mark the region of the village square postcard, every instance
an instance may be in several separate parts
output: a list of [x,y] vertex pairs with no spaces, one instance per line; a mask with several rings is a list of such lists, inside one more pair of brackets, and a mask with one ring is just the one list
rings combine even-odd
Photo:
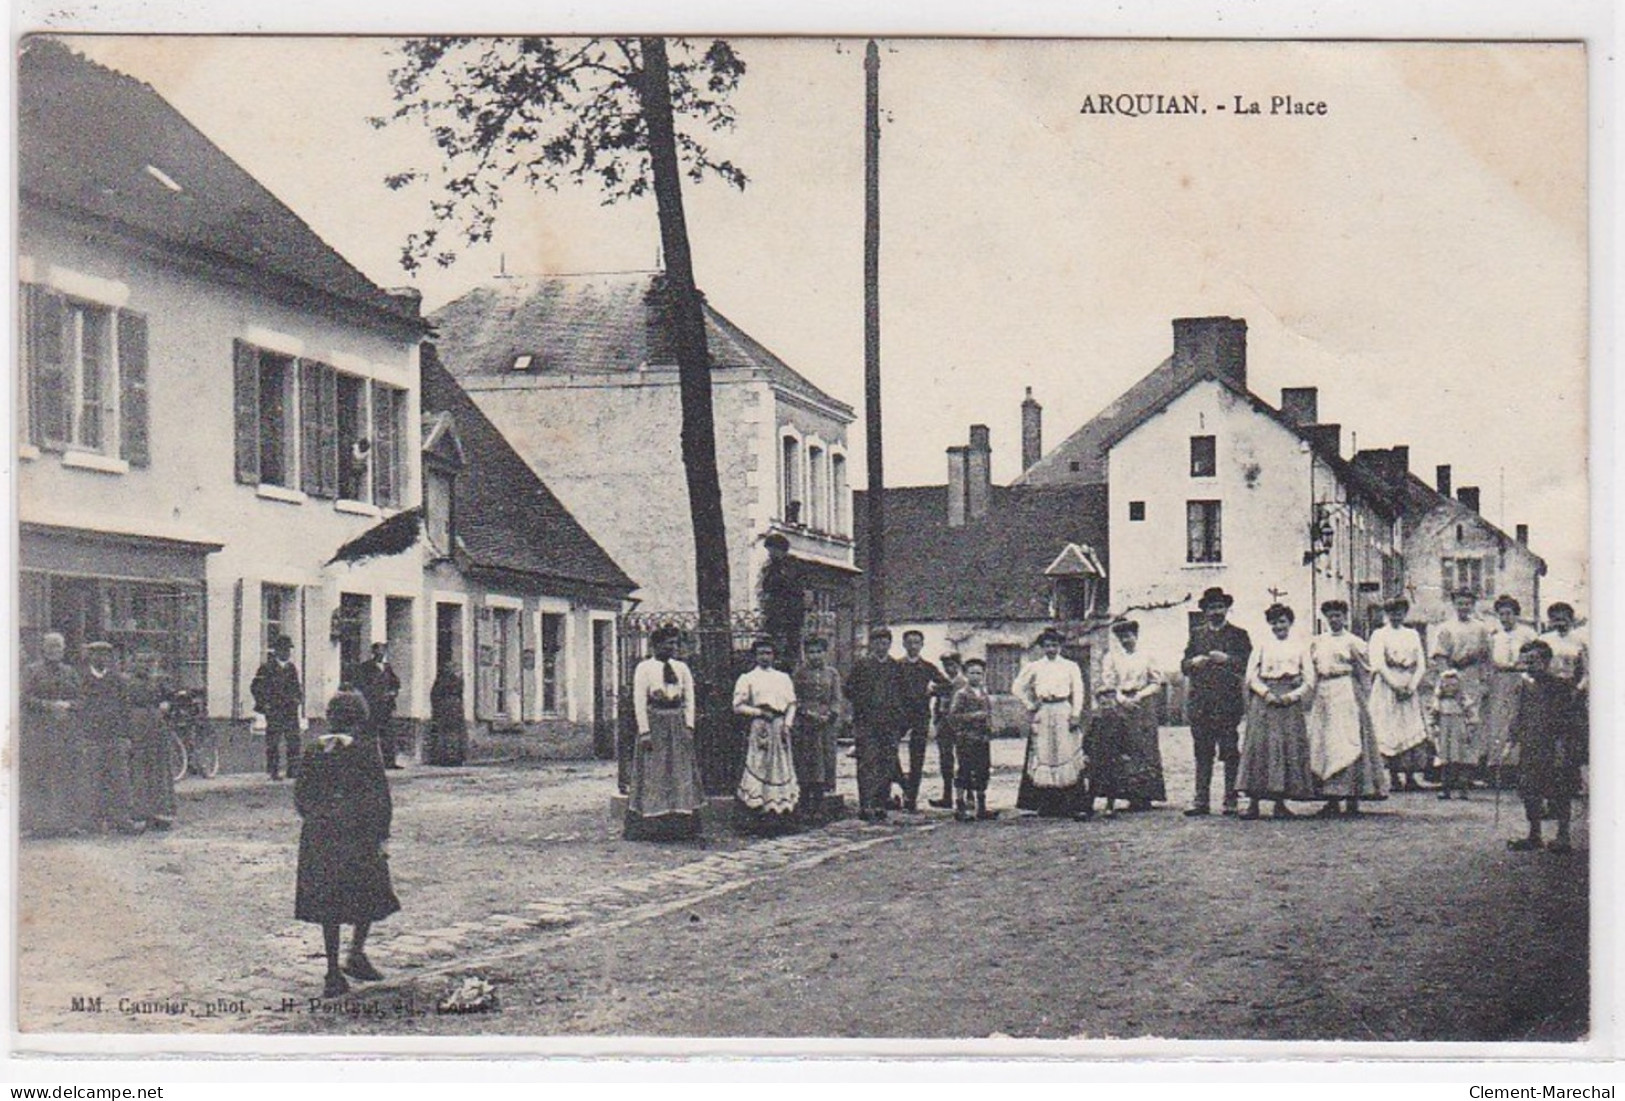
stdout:
[[1594,417],[1594,45],[1574,37],[1385,41],[1100,36],[522,35],[60,33],[49,20],[15,41],[12,640],[8,777],[11,1050],[27,1054],[909,1054],[1590,1059],[1615,1053],[1611,862],[1616,753],[1606,732],[1607,579],[1592,576]]

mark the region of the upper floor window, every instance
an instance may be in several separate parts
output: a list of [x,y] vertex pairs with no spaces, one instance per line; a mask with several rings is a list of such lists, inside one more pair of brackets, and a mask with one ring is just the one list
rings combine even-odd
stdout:
[[787,435],[781,439],[782,519],[788,524],[799,524],[804,522],[805,507],[801,488],[801,445],[798,439]]
[[433,547],[443,555],[450,555],[453,549],[453,523],[452,519],[454,476],[450,471],[433,468],[426,463],[424,470],[424,491],[423,496],[424,518],[428,537]]
[[1190,440],[1190,473],[1192,477],[1212,477],[1216,475],[1216,436],[1192,436]]
[[1187,563],[1220,563],[1222,559],[1221,502],[1208,500],[1187,501]]
[[40,285],[26,285],[23,302],[25,335],[23,354],[27,441],[43,449],[89,452],[143,466],[148,464],[147,327],[144,315],[71,297]]
[[1494,594],[1495,588],[1495,564],[1489,559],[1478,557],[1441,558],[1441,584],[1443,594],[1447,597],[1459,589],[1467,589],[1477,597],[1486,598]]
[[1145,521],[1146,509],[1146,503],[1142,500],[1137,501],[1130,501],[1128,508],[1128,519],[1133,522]]
[[264,349],[239,341],[235,345],[235,435],[236,477],[239,482],[301,490],[312,497],[369,502],[388,507],[398,506],[404,498],[403,422],[406,408],[406,391],[340,373],[326,364]]
[[829,526],[827,515],[827,487],[824,450],[817,446],[809,446],[807,452],[808,504],[804,521],[815,530],[828,530]]
[[848,511],[850,506],[850,491],[845,456],[840,454],[831,454],[831,463],[832,505],[831,510],[833,532],[838,535],[848,535],[850,531]]

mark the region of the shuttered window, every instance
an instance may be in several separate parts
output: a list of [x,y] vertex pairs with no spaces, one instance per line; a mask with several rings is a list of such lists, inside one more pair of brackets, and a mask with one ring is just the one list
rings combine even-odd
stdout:
[[80,450],[124,458],[136,467],[149,463],[149,407],[146,394],[148,374],[146,317],[137,313],[76,299],[39,285],[25,285],[23,299],[23,364],[27,441],[45,450]]

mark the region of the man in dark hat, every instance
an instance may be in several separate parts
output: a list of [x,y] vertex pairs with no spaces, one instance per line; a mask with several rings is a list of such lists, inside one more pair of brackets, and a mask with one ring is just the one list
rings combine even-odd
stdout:
[[113,645],[104,641],[93,641],[85,646],[86,668],[82,676],[82,698],[79,716],[89,756],[89,773],[94,781],[96,803],[94,816],[98,827],[125,833],[141,833],[146,823],[134,819],[132,808],[131,754],[132,750],[127,684],[113,666]]
[[852,708],[853,733],[856,745],[860,816],[864,821],[885,821],[887,817],[886,803],[897,761],[897,749],[900,733],[900,703],[898,693],[898,664],[890,656],[892,632],[881,625],[871,630],[866,653],[854,661],[846,681],[847,696]]
[[375,742],[386,769],[399,769],[394,729],[394,715],[401,686],[398,676],[388,660],[388,643],[380,641],[372,643],[370,659],[359,666],[354,674],[354,687],[364,698],[368,707],[368,719],[365,730]]
[[303,700],[302,687],[297,668],[291,660],[292,640],[286,635],[278,635],[273,642],[271,655],[255,674],[250,686],[255,710],[266,718],[265,745],[267,773],[274,782],[283,778],[279,765],[279,743],[286,746],[287,777],[296,778],[300,754],[299,718]]
[[1223,764],[1223,812],[1229,816],[1237,813],[1236,777],[1239,759],[1239,725],[1246,711],[1245,674],[1252,647],[1246,631],[1226,621],[1234,599],[1217,585],[1206,590],[1199,601],[1203,621],[1193,629],[1180,667],[1189,680],[1187,711],[1192,734],[1196,774],[1195,796],[1186,816],[1204,816],[1210,813],[1211,786],[1215,754]]

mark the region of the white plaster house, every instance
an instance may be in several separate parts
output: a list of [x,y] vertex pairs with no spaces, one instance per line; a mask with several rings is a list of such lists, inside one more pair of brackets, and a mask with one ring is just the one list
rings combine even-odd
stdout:
[[[178,679],[206,689],[210,715],[222,722],[250,717],[248,685],[272,634],[292,636],[312,716],[320,715],[347,661],[373,640],[388,640],[404,684],[401,713],[421,717],[427,710],[422,572],[413,564],[383,560],[355,567],[323,565],[339,545],[417,500],[420,492],[418,346],[425,328],[415,295],[390,294],[372,283],[146,85],[88,61],[58,40],[37,36],[25,42],[19,69],[19,215],[17,251],[22,297],[18,497],[21,585],[20,625],[26,652],[43,630],[61,630],[74,646],[102,635],[128,650],[164,653]],[[246,750],[247,722],[237,723],[232,741]]]

